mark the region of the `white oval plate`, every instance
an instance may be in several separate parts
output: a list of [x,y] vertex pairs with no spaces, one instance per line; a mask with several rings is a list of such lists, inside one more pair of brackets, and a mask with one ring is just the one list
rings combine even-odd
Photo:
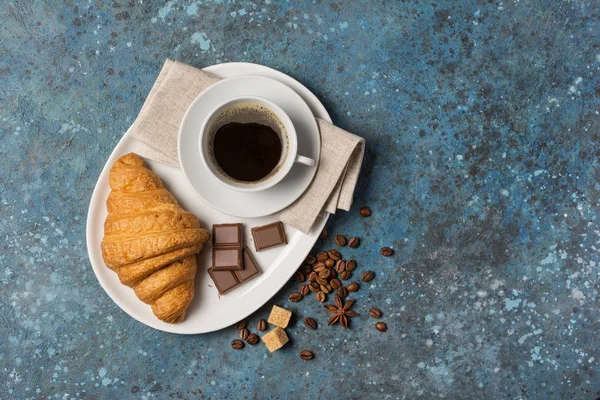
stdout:
[[[257,253],[253,252],[263,274],[220,297],[206,270],[210,262],[210,248],[204,248],[199,257],[199,268],[196,278],[196,293],[184,322],[177,324],[164,323],[154,316],[149,306],[138,300],[132,290],[119,282],[117,275],[106,267],[101,256],[100,245],[103,234],[103,225],[107,214],[105,203],[109,192],[108,179],[109,170],[116,159],[130,152],[142,151],[143,144],[133,139],[126,133],[112,152],[99,177],[92,196],[88,213],[86,234],[88,253],[92,267],[100,284],[113,301],[129,315],[148,326],[163,331],[182,334],[196,334],[214,331],[227,327],[248,316],[269,300],[290,278],[312,248],[328,218],[328,214],[324,213],[318,218],[309,234],[304,234],[289,226],[284,226],[289,244]],[[213,223],[244,222],[246,244],[252,249],[250,228],[275,221],[272,216],[256,218],[242,218],[232,217],[210,208],[194,193],[180,170],[146,159],[148,165],[162,180],[166,188],[170,190],[183,207],[199,217],[205,227],[210,227]],[[244,75],[260,75],[275,79],[289,86],[304,99],[316,117],[330,121],[329,115],[320,101],[304,86],[292,78],[276,70],[256,64],[244,63],[225,63],[203,69],[223,78]]]
[[[288,86],[274,79],[253,75],[245,75],[222,80],[212,85],[201,93],[192,103],[185,114],[180,127],[178,142],[179,158],[182,169],[192,189],[211,207],[229,215],[243,217],[258,217],[273,214],[294,202],[309,186],[317,170],[320,153],[320,133],[313,113],[301,96]],[[292,120],[298,139],[298,154],[317,160],[314,166],[295,164],[285,178],[272,188],[259,192],[240,192],[226,187],[217,180],[201,161],[199,135],[203,123],[215,106],[235,97],[248,95],[262,97],[278,105]]]

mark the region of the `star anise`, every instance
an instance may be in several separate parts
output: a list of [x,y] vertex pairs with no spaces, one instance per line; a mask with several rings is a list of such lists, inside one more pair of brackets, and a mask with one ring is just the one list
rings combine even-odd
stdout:
[[336,293],[335,298],[335,305],[327,305],[323,306],[331,313],[330,319],[329,317],[328,325],[332,325],[338,322],[345,328],[347,328],[349,324],[349,317],[359,316],[358,314],[349,309],[353,304],[355,300],[353,299],[348,299],[344,304],[340,296],[339,297]]

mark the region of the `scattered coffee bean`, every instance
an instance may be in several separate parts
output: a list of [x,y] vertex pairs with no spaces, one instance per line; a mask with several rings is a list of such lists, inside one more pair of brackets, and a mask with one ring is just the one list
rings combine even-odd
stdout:
[[317,273],[313,271],[314,272],[311,272],[308,276],[308,281],[310,282],[314,282],[317,278]]
[[244,343],[241,340],[237,339],[233,339],[231,343],[232,348],[238,350],[243,348],[244,347]]
[[304,264],[300,267],[299,272],[303,273],[306,278],[313,270],[313,266],[308,264]]
[[339,260],[342,258],[341,255],[338,251],[334,249],[330,249],[328,252],[329,257],[335,261]]
[[289,294],[288,298],[290,301],[296,303],[303,299],[301,298],[303,297],[301,293],[296,292]]
[[346,261],[346,269],[350,271],[353,271],[356,267],[356,262],[353,260],[350,260]]
[[300,294],[303,296],[305,296],[309,294],[310,290],[308,285],[304,284],[300,286]]
[[259,338],[258,335],[254,334],[249,334],[246,340],[247,343],[251,345],[255,345],[259,342]]
[[354,249],[358,247],[360,243],[360,239],[356,237],[354,237],[349,240],[348,245],[349,247]]
[[335,261],[333,259],[329,258],[324,262],[326,266],[326,267],[330,268],[334,266],[335,265]]
[[327,285],[320,285],[320,289],[323,293],[328,294],[330,291],[331,290],[327,288]]
[[371,216],[371,209],[367,207],[362,207],[360,210],[360,215],[365,218]]
[[385,257],[389,257],[389,256],[393,255],[393,251],[391,248],[387,247],[382,247],[380,250],[380,254]]
[[331,292],[333,289],[329,283],[325,285],[327,289]]
[[326,294],[324,292],[320,291],[316,293],[316,297],[317,301],[321,303],[325,302],[326,298]]
[[361,274],[361,281],[366,282],[367,282],[371,281],[374,277],[374,273],[371,271],[366,271]]
[[347,265],[346,261],[342,260],[340,260],[336,262],[335,269],[337,273],[341,273],[347,269]]
[[303,283],[306,279],[303,273],[299,271],[298,270],[295,274],[295,279],[297,283]]
[[304,321],[305,326],[310,329],[314,329],[313,330],[317,329],[317,323],[314,319],[310,318],[305,318]]
[[245,328],[247,324],[247,322],[245,319],[240,321],[235,326],[237,330],[240,330]]
[[250,334],[248,329],[244,328],[240,330],[239,331],[239,336],[242,340],[246,340],[247,339],[249,334]]
[[328,268],[324,262],[319,262],[313,266],[313,271],[317,273],[318,273],[324,269]]
[[337,289],[342,286],[340,280],[336,279],[331,279],[329,283],[332,289]]
[[331,273],[332,272],[328,269],[326,268],[322,270],[318,273],[318,276],[323,279],[326,279],[330,277]]
[[348,290],[346,287],[342,286],[340,286],[337,290],[337,295],[342,298],[345,298],[347,295],[348,297]]
[[257,326],[256,327],[258,331],[264,331],[267,329],[268,325],[267,326],[267,321],[263,319],[261,319],[257,322]]
[[320,240],[323,240],[327,238],[328,234],[327,230],[324,228],[320,234],[319,237]]
[[314,356],[312,352],[308,350],[304,350],[300,352],[300,358],[303,360],[311,360]]
[[320,285],[324,285],[328,283],[327,279],[321,278],[322,277],[317,277],[316,282]]
[[317,254],[316,259],[317,261],[321,261],[322,262],[326,260],[329,256],[327,252],[321,252]]
[[347,242],[346,238],[342,235],[337,235],[334,237],[334,241],[336,245],[341,247],[345,246]]
[[337,278],[338,273],[334,270],[336,269],[332,269],[330,270],[331,274],[329,279],[332,279]]
[[377,322],[376,325],[376,329],[381,332],[386,332],[387,330],[387,325],[383,322]]
[[347,287],[349,292],[354,292],[358,291],[360,286],[359,285],[357,282],[351,282]]
[[316,293],[320,291],[320,285],[316,282],[311,282],[309,285],[309,290],[312,292]]
[[379,309],[375,308],[371,308],[369,311],[370,316],[377,319],[378,317],[379,319],[382,315],[382,313]]
[[351,276],[351,272],[347,270],[346,270],[342,272],[338,275],[342,280],[348,280]]
[[316,260],[315,256],[309,254],[306,258],[305,261],[306,264],[314,265],[316,261]]

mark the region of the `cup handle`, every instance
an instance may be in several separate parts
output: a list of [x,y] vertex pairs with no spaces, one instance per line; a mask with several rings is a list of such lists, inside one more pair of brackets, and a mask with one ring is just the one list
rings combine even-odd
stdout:
[[295,159],[295,162],[298,163],[308,166],[313,166],[315,165],[315,161],[313,159],[299,155],[297,155]]

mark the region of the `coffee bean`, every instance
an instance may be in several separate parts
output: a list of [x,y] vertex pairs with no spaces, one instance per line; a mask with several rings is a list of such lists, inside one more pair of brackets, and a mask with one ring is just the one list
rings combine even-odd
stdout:
[[342,286],[340,280],[336,279],[331,279],[329,283],[332,288],[333,289],[337,289]]
[[331,290],[327,288],[327,285],[320,285],[320,289],[323,293],[328,294],[330,291]]
[[303,360],[311,360],[314,356],[312,352],[308,350],[304,350],[300,352],[300,358]]
[[371,216],[371,209],[367,207],[362,207],[360,210],[360,215],[365,218]]
[[353,271],[356,267],[356,262],[353,260],[350,260],[346,261],[346,269],[350,271]]
[[360,243],[360,239],[356,237],[354,237],[349,240],[348,245],[350,248],[354,248],[353,249],[358,247]]
[[335,261],[333,259],[329,258],[324,262],[326,266],[326,267],[330,268],[334,266],[335,265]]
[[249,334],[249,330],[245,328],[239,330],[239,336],[242,340],[246,340]]
[[393,251],[391,248],[387,247],[382,247],[380,250],[380,254],[385,257],[389,257],[389,256],[393,255]]
[[296,283],[301,283],[305,281],[306,279],[303,273],[299,271],[298,270],[295,274],[295,279]]
[[308,295],[310,291],[309,286],[305,284],[304,284],[300,286],[300,294],[304,296]]
[[314,265],[316,261],[316,260],[315,256],[309,254],[306,258],[304,262],[307,264]]
[[313,330],[317,329],[317,323],[314,319],[310,318],[305,318],[304,321],[305,326],[310,329],[314,329]]
[[347,287],[349,292],[354,292],[358,291],[360,286],[359,285],[357,282],[351,282]]
[[337,275],[343,280],[348,280],[351,276],[351,272],[347,270],[346,270],[342,272]]
[[347,242],[346,238],[342,235],[337,235],[334,237],[334,241],[336,245],[341,247],[345,246]]
[[346,270],[347,268],[347,266],[346,261],[342,260],[338,260],[335,266],[335,268],[336,272],[340,273]]
[[313,266],[308,264],[304,264],[299,268],[299,272],[301,272],[306,278],[313,270]]
[[308,277],[308,281],[310,282],[314,282],[317,278],[317,273],[313,271],[314,272],[309,273]]
[[382,313],[379,309],[375,308],[371,308],[369,311],[370,316],[377,319],[378,317],[379,319],[382,315]]
[[254,334],[249,334],[246,340],[247,343],[251,345],[255,345],[259,342],[259,338],[258,335]]
[[337,278],[337,274],[338,275],[336,271],[334,270],[336,269],[332,269],[330,270],[331,274],[329,279]]
[[327,279],[319,277],[317,277],[316,282],[320,285],[324,285],[328,283]]
[[260,319],[257,323],[257,327],[256,325],[257,330],[262,331],[264,331],[268,328],[267,321],[263,320],[265,319]]
[[338,251],[334,249],[330,249],[328,252],[329,257],[335,261],[339,260],[342,258],[341,255]]
[[237,330],[240,330],[245,328],[247,324],[247,322],[245,319],[240,321],[235,326]]
[[320,291],[316,293],[316,297],[317,301],[321,303],[325,302],[326,298],[326,294],[324,292]]
[[331,274],[331,271],[329,269],[325,268],[326,269],[321,270],[318,274],[319,277],[325,279],[329,278]]
[[320,234],[319,237],[320,240],[322,240],[326,239],[328,235],[328,231],[324,228]]
[[316,282],[311,282],[309,285],[309,290],[312,292],[316,293],[320,291],[320,285]]
[[288,298],[290,301],[295,303],[300,301],[302,299],[303,295],[297,292],[294,292],[289,295]]
[[374,277],[374,273],[371,271],[366,271],[361,274],[361,281],[366,282],[367,282],[371,281]]
[[337,295],[342,298],[345,298],[348,294],[348,290],[346,287],[342,286],[340,286],[337,290]]
[[324,262],[317,262],[313,267],[313,271],[317,273],[318,273],[324,269],[328,268]]
[[376,325],[376,329],[381,332],[386,332],[387,330],[387,325],[383,322],[377,322]]
[[324,261],[329,257],[328,253],[323,251],[323,252],[318,253],[315,260],[323,262]]
[[237,339],[233,339],[231,343],[232,348],[238,350],[243,348],[244,347],[244,343],[241,340]]

